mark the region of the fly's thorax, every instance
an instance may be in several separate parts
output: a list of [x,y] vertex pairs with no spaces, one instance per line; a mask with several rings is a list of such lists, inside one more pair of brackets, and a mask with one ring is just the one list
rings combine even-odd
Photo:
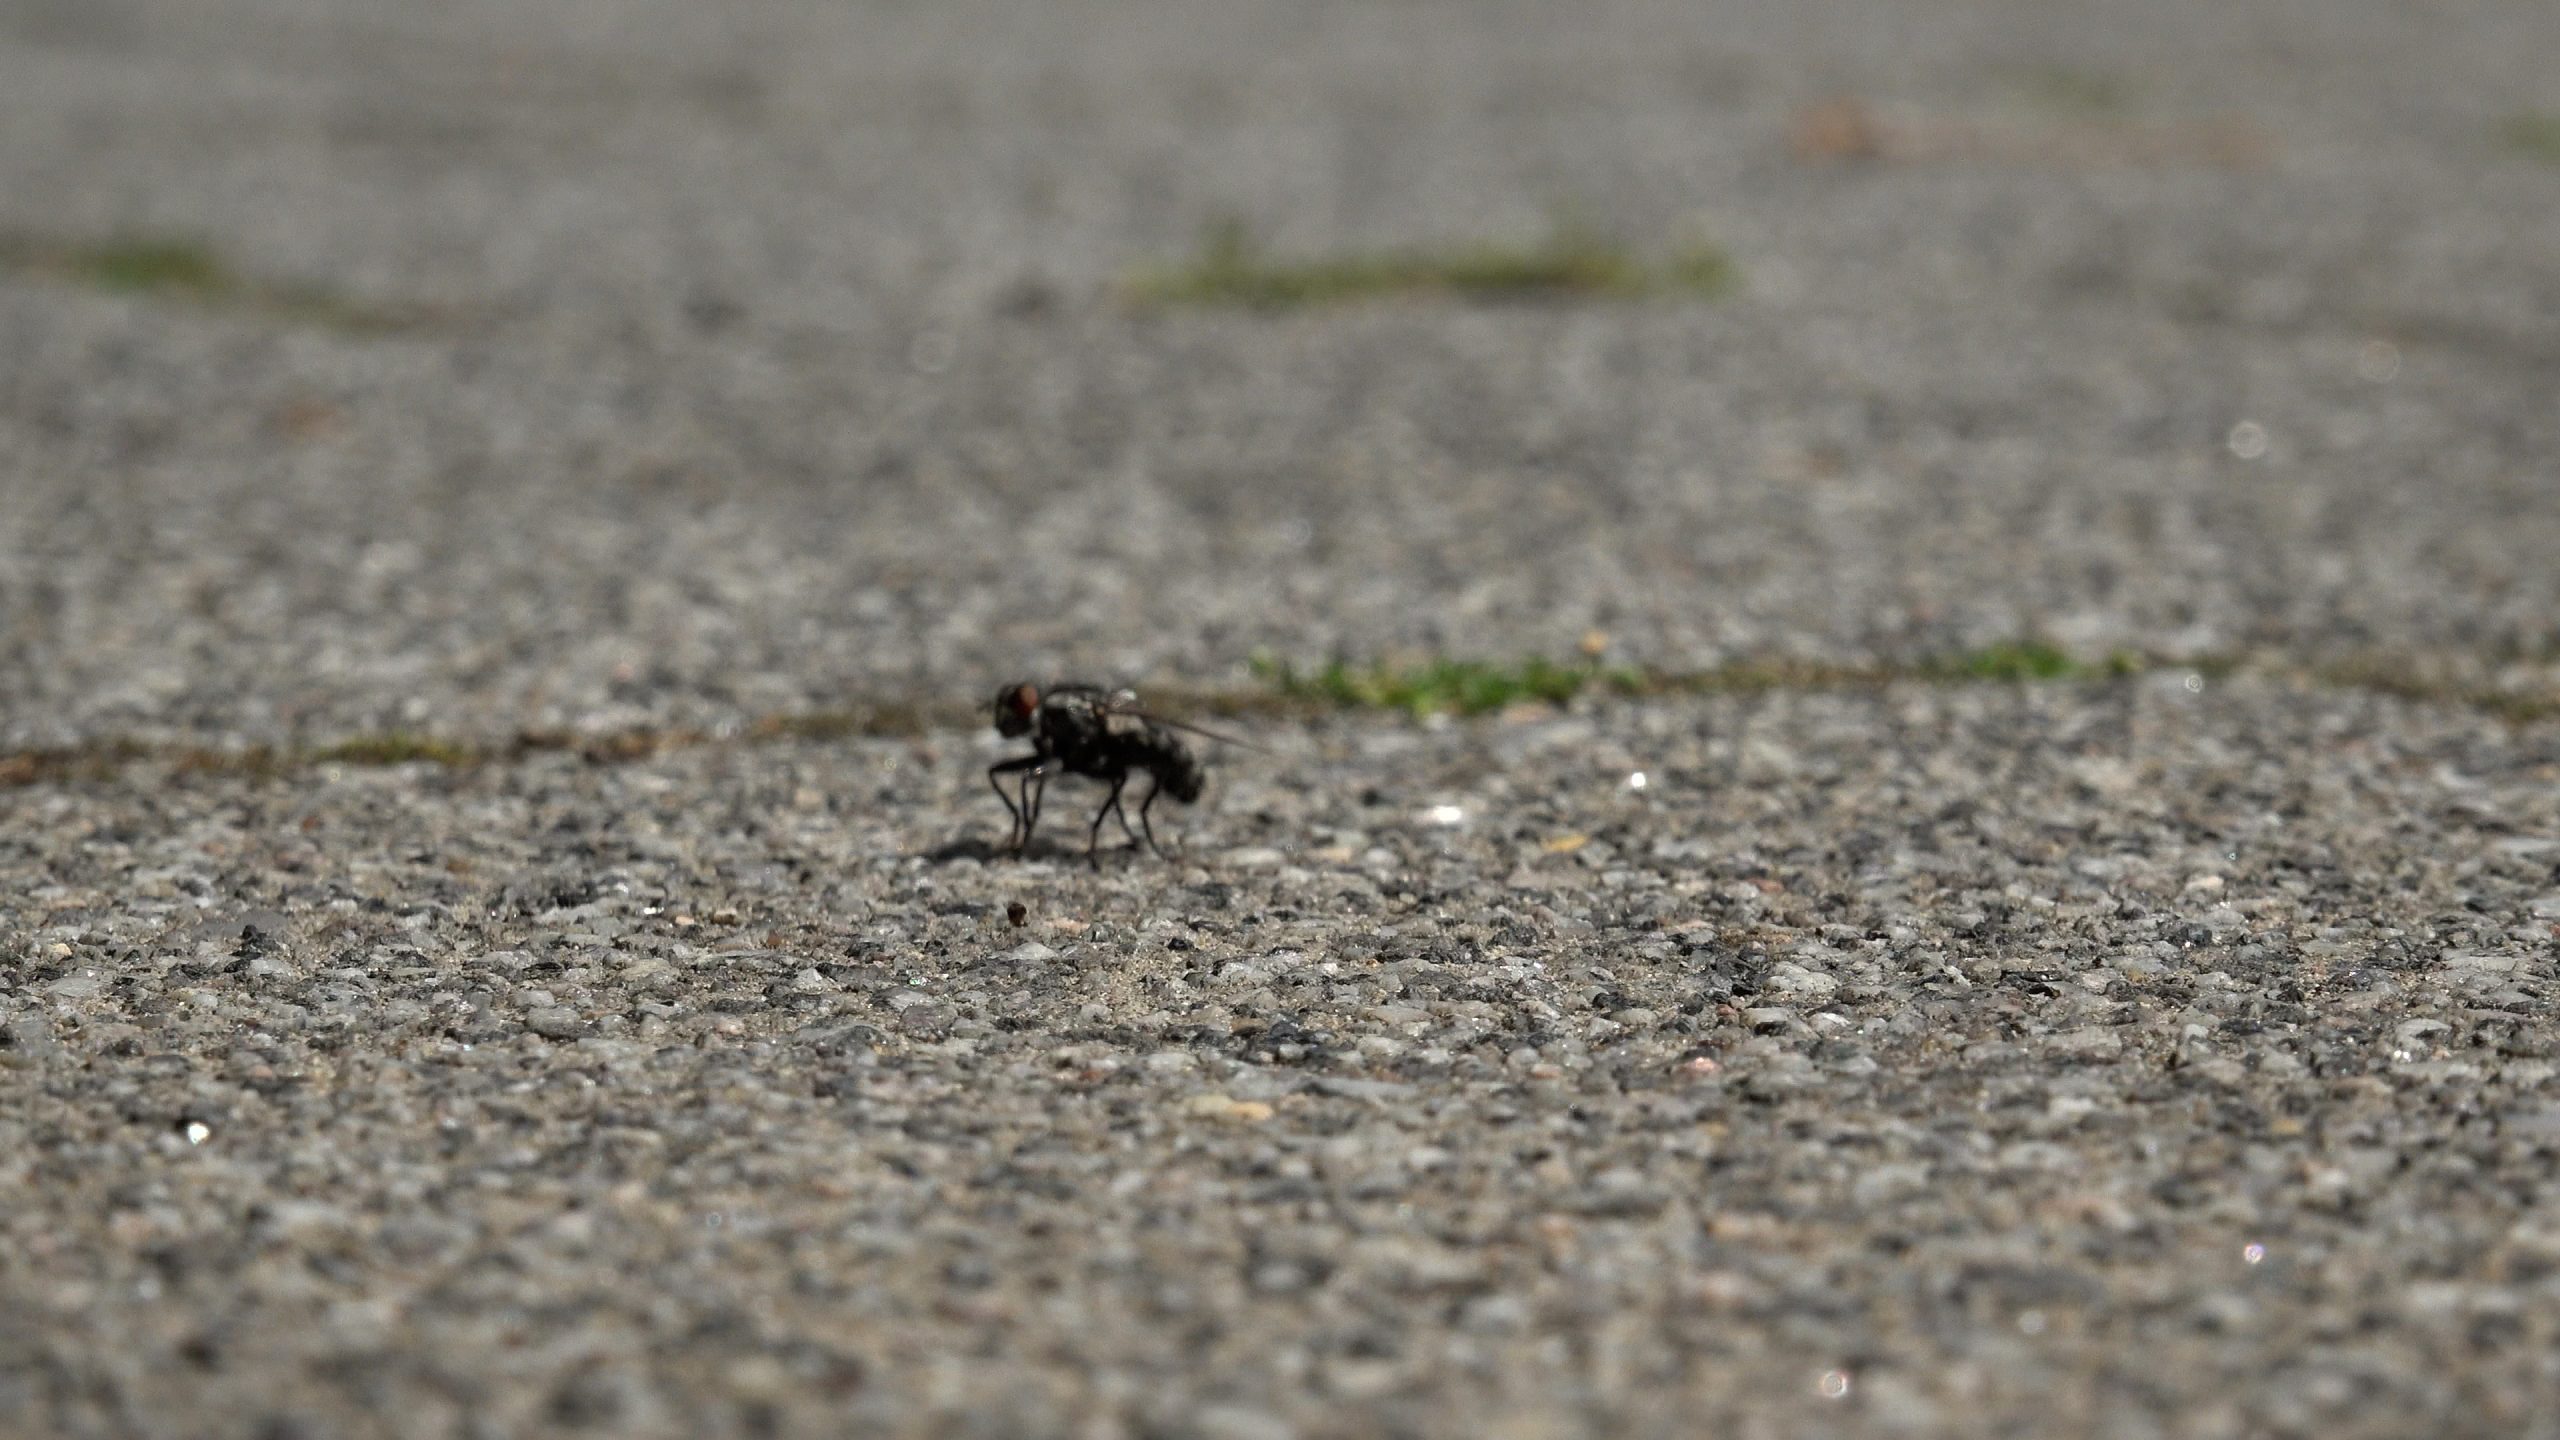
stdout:
[[1083,702],[1077,697],[1057,697],[1044,704],[1039,716],[1040,726],[1045,733],[1064,739],[1095,737],[1103,733],[1105,717],[1091,705]]
[[1045,752],[1055,755],[1070,772],[1096,774],[1111,765],[1107,714],[1085,694],[1052,692],[1044,701],[1039,713],[1036,741]]

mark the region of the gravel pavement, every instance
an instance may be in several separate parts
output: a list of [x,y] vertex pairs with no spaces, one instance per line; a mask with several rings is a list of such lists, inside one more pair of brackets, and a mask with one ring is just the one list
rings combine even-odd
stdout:
[[[1738,1435],[2560,1436],[2560,262],[2560,10],[2532,3],[1961,3],[990,3],[0,0],[0,1434],[38,1436],[942,1435],[1150,1440]],[[1437,719],[1249,705],[1199,807],[1156,807],[1176,858],[1081,854],[1090,787],[1059,787],[1032,856],[999,857],[994,734],[945,720],[1018,675],[1107,678],[1250,701],[1250,656],[1569,658],[1597,630],[1612,661],[1696,679],[1764,665],[1777,682]],[[1739,276],[1727,297],[1144,308],[1126,286],[1232,220],[1274,255],[1314,258],[1600,235],[1649,260],[1711,240]],[[2024,684],[1933,681],[1947,659],[2023,639],[2146,658],[2136,674]],[[559,749],[510,740],[648,733],[685,743]]]

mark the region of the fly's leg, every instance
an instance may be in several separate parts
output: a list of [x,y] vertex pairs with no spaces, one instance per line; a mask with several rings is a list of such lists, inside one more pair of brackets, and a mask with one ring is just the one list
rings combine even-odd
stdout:
[[[1140,825],[1144,832],[1146,845],[1161,859],[1170,859],[1153,835],[1148,813],[1161,788],[1161,783],[1151,775],[1151,786],[1141,803],[1139,814]],[[1126,828],[1126,818],[1124,812],[1123,823]]]
[[1022,825],[1022,814],[1012,794],[1007,792],[1002,783],[1002,776],[1010,772],[1026,769],[1037,763],[1037,757],[1022,757],[990,766],[987,775],[991,786],[1007,809],[1010,819],[1007,842],[1008,849],[1017,848]]
[[992,787],[1006,806],[1013,820],[1008,835],[1008,846],[1017,856],[1026,848],[1030,837],[1030,825],[1037,821],[1036,809],[1018,805],[1014,797],[1004,789],[1001,777],[1009,773],[1024,772],[1023,785],[1027,791],[1032,776],[1042,773],[1043,758],[1035,754],[995,764],[987,772]]
[[[1130,840],[1132,849],[1138,848],[1142,843],[1137,831],[1132,825],[1124,805],[1114,808],[1124,834]],[[1152,784],[1147,798],[1151,800],[1155,791]]]
[[1026,816],[1024,843],[1025,849],[1042,812],[1049,769],[1045,764],[1026,773],[1021,786],[1024,812]]
[[[1111,776],[1111,793],[1094,817],[1089,828],[1088,864],[1098,872],[1098,840],[1100,827],[1106,817],[1120,810],[1122,791],[1126,782],[1126,772]],[[1125,811],[1122,819],[1125,826]]]

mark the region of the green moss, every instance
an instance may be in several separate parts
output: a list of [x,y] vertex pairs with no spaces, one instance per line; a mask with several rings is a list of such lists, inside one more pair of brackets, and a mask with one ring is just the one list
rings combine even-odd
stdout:
[[123,292],[170,292],[202,298],[220,297],[238,290],[239,282],[207,247],[188,240],[125,239],[65,252],[64,257],[69,274],[99,288]]
[[2500,125],[2500,137],[2506,147],[2546,164],[2560,165],[2560,114],[2545,112],[2523,112],[2509,117]]
[[353,333],[377,333],[413,327],[425,317],[421,313],[386,310],[317,286],[266,283],[237,273],[207,244],[185,237],[126,236],[91,242],[60,242],[0,234],[0,268],[112,293],[162,299],[264,315],[284,322]]
[[1922,667],[1931,677],[1991,681],[2022,681],[2079,678],[2094,672],[2094,667],[2086,666],[2058,647],[2045,642],[2032,640],[1994,644],[1979,650],[1958,654]]
[[1752,661],[1689,671],[1665,671],[1593,664],[1565,664],[1540,658],[1508,663],[1441,658],[1406,664],[1332,662],[1305,672],[1282,660],[1257,655],[1251,672],[1275,699],[1285,703],[1335,709],[1398,710],[1414,715],[1487,713],[1525,702],[1563,703],[1589,690],[1627,696],[1843,689],[1901,683],[2009,683],[2096,680],[2134,675],[2153,668],[2153,662],[2130,651],[2118,651],[2099,661],[2084,661],[2045,641],[2028,639],[1932,659],[1892,664],[1862,665],[1793,661]]
[[1664,294],[1715,295],[1732,287],[1737,273],[1729,254],[1702,240],[1684,245],[1658,268],[1591,234],[1566,229],[1536,247],[1482,243],[1443,250],[1402,250],[1298,260],[1265,257],[1239,223],[1227,222],[1211,229],[1199,254],[1186,265],[1138,272],[1126,284],[1130,298],[1148,305],[1226,305],[1265,309],[1286,309],[1404,296],[1445,296],[1474,299],[1629,298]]
[[2154,668],[2154,661],[2134,651],[2118,649],[2095,661],[2082,660],[2050,642],[2034,639],[1999,643],[1979,649],[1924,662],[1911,668],[1909,678],[1961,681],[2010,682],[2107,679],[2132,676]]
[[1649,687],[1644,674],[1625,668],[1562,664],[1539,657],[1513,664],[1440,658],[1409,665],[1381,663],[1353,665],[1338,659],[1305,674],[1284,661],[1258,656],[1252,666],[1257,677],[1284,698],[1340,708],[1400,710],[1418,717],[1437,713],[1482,714],[1533,701],[1560,705],[1593,686],[1634,694]]
[[1739,282],[1739,269],[1728,252],[1708,240],[1691,240],[1673,251],[1662,273],[1666,288],[1684,291],[1703,298],[1721,295],[1737,287]]
[[2136,91],[2129,79],[2114,73],[2065,65],[2048,65],[2023,68],[2011,74],[2011,87],[2028,102],[2053,111],[2092,116],[2119,115],[2131,109]]

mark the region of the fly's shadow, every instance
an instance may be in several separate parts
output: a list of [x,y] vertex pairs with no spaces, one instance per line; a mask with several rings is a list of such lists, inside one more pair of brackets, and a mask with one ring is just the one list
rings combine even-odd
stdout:
[[1069,845],[1044,839],[1025,849],[1018,849],[1008,842],[991,840],[977,836],[963,836],[922,852],[919,857],[929,863],[941,865],[967,860],[987,863],[1006,858],[1022,858],[1063,860],[1080,857],[1081,853]]

